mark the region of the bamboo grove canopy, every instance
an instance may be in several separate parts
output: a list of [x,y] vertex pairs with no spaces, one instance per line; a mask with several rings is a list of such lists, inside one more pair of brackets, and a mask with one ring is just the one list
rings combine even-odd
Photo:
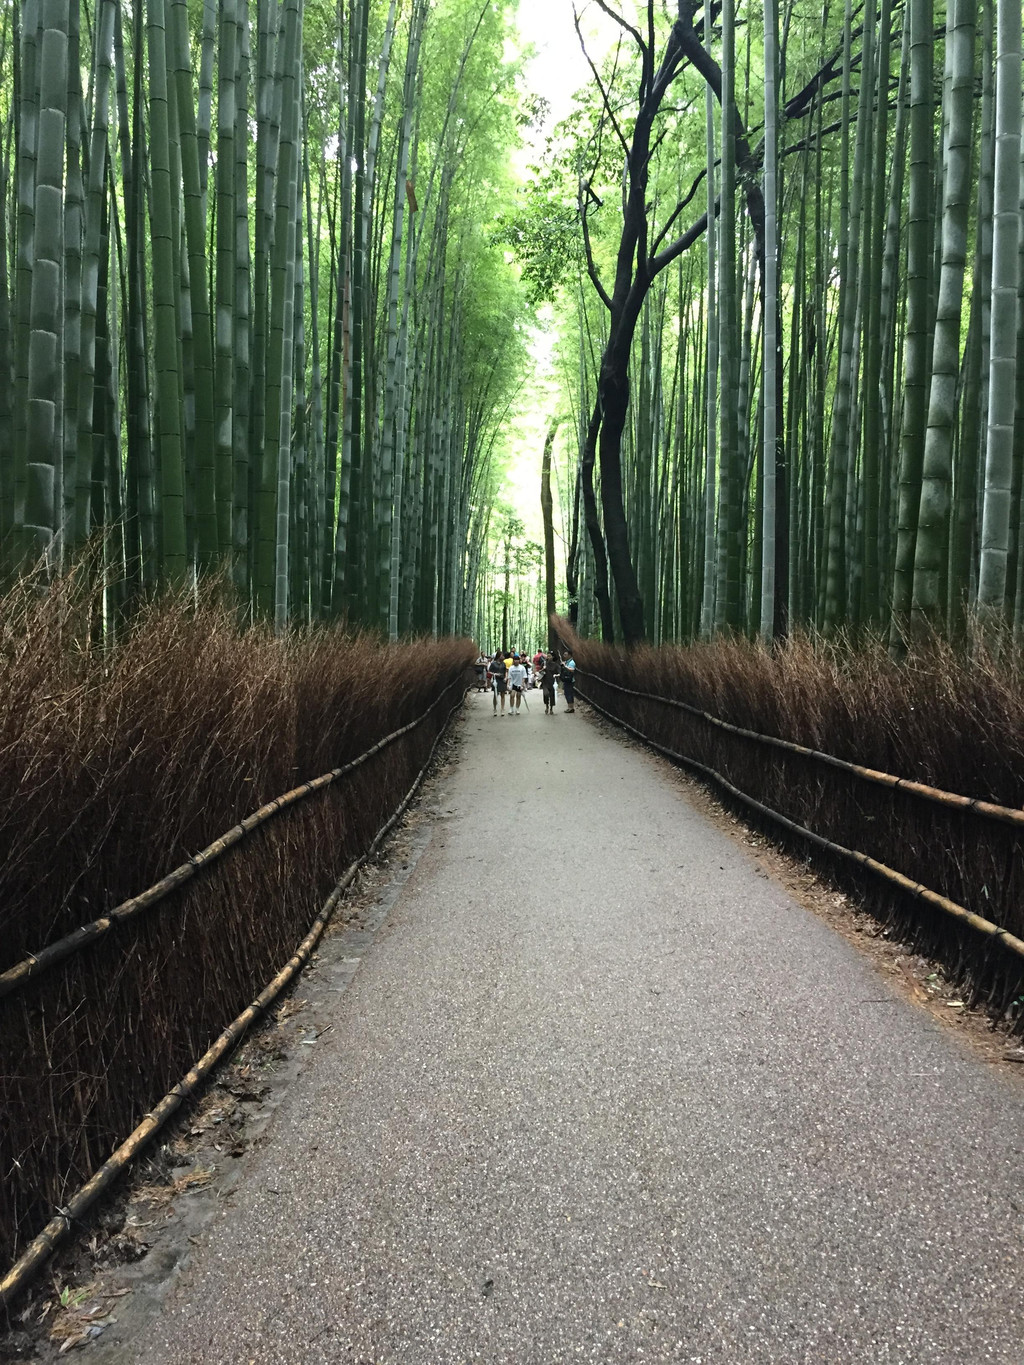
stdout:
[[1024,410],[1020,0],[594,0],[580,5],[591,76],[524,187],[512,180],[508,154],[536,110],[512,53],[513,0],[134,0],[0,0],[0,197],[5,213],[0,272],[0,530],[5,570],[63,564],[99,533],[117,607],[150,589],[229,564],[242,602],[281,625],[339,616],[390,631],[483,627],[505,520],[494,512],[504,422],[524,367],[524,301],[553,300],[561,334],[558,469],[577,471],[564,498],[567,601],[580,627],[631,640],[866,626],[900,640],[917,625],[962,633],[971,616],[1024,631]]
[[1021,0],[715,0],[622,0],[600,7],[606,38],[590,39],[593,84],[551,140],[543,167],[504,226],[535,298],[557,297],[576,321],[563,340],[564,402],[573,415],[580,464],[568,557],[568,589],[581,628],[637,639],[684,639],[725,629],[775,635],[790,622],[826,629],[870,627],[900,641],[917,626],[961,633],[969,617],[1024,630],[1024,339],[1024,234],[1021,230]]
[[228,567],[242,602],[279,626],[335,617],[389,631],[462,629],[483,531],[494,447],[504,409],[521,373],[523,310],[515,272],[487,230],[506,189],[507,150],[516,137],[515,67],[506,59],[506,7],[474,0],[201,0],[0,0],[0,200],[4,212],[0,267],[0,532],[6,577],[27,568],[50,573],[99,543],[117,611],[160,585],[188,585],[198,574]]

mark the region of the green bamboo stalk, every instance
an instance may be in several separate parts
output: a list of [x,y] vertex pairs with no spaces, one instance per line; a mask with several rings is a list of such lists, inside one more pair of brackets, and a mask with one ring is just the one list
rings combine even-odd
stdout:
[[[378,542],[378,599],[385,614],[388,638],[398,639],[398,587],[400,568],[402,516],[402,449],[407,418],[399,402],[404,395],[404,375],[399,372],[401,345],[398,303],[406,204],[411,205],[411,196],[407,191],[414,107],[418,80],[419,53],[427,7],[419,2],[413,7],[408,40],[393,205],[387,298],[387,348],[385,390],[382,421],[381,472],[381,500],[377,520]],[[413,238],[411,232],[406,256],[412,254]],[[407,329],[408,310],[403,310],[403,321]],[[393,23],[393,8],[388,19]]]
[[68,82],[68,6],[59,0],[43,0],[40,11],[41,36],[39,52],[39,109],[35,167],[34,230],[28,347],[24,539],[28,563],[41,562],[51,569],[59,560],[59,547],[55,542],[60,526],[60,486],[63,452],[63,303],[61,279],[64,251],[64,185]]
[[[217,153],[215,173],[216,214],[216,267],[214,337],[214,446],[215,498],[218,548],[237,554],[232,525],[235,502],[234,429],[235,292],[238,284],[236,257],[238,234],[235,199],[237,172],[235,145],[238,104],[238,20],[236,0],[221,0],[220,15],[217,120]],[[205,78],[206,45],[205,40],[203,69]],[[204,5],[204,38],[207,13]],[[243,123],[243,142],[248,137]]]
[[188,263],[190,320],[193,361],[192,386],[194,406],[196,548],[199,567],[211,571],[219,562],[214,391],[213,356],[207,275],[204,181],[200,171],[200,147],[190,55],[187,0],[170,0],[170,29],[167,53],[169,80],[173,72],[183,187],[184,221]]
[[265,617],[272,615],[274,570],[276,466],[268,451],[277,434],[268,428],[266,408],[267,398],[270,290],[270,266],[274,224],[275,167],[277,163],[280,120],[278,66],[278,8],[268,0],[257,0],[258,19],[255,94],[257,117],[256,150],[256,177],[253,232],[253,270],[250,432],[249,534],[250,572],[254,608]]
[[719,307],[720,417],[716,587],[716,629],[739,629],[740,623],[741,496],[738,407],[739,363],[737,339],[740,335],[735,236],[737,212],[735,131],[732,114],[735,104],[735,0],[722,0],[722,134],[718,303]]
[[99,279],[103,257],[103,222],[106,198],[108,162],[109,94],[114,56],[115,0],[100,0],[96,13],[94,43],[93,117],[88,160],[89,169],[85,211],[81,306],[81,332],[79,377],[77,449],[74,470],[75,484],[74,515],[71,530],[72,544],[82,546],[89,536],[92,518],[91,499],[96,385],[96,350],[99,319]]
[[[14,530],[15,442],[11,379],[14,374],[14,350],[13,319],[9,280],[9,235],[3,231],[0,235],[0,375],[5,380],[0,386],[0,582],[5,576],[10,563]],[[0,148],[0,204],[7,206],[11,176],[11,150],[19,104],[17,83],[15,79],[6,135]],[[16,40],[17,13],[9,11],[0,22],[0,69],[7,69]],[[14,67],[16,77],[18,64],[15,53]]]
[[708,310],[706,391],[704,506],[704,566],[701,635],[710,639],[716,623],[716,575],[717,553],[716,522],[716,482],[718,417],[719,335],[717,301],[717,230],[715,180],[715,99],[709,85],[705,92],[707,216],[707,290]]
[[232,327],[232,362],[234,381],[232,400],[232,498],[231,539],[234,582],[242,603],[250,602],[253,582],[250,528],[255,529],[255,521],[250,517],[251,497],[250,431],[251,405],[250,371],[253,344],[251,308],[252,290],[250,249],[248,137],[237,137],[237,129],[249,127],[249,83],[250,45],[248,8],[243,6],[236,10],[236,43],[234,168],[233,198],[235,223],[233,250],[235,269]]
[[333,527],[325,495],[325,457],[323,391],[319,325],[320,299],[320,259],[318,245],[321,239],[319,228],[314,222],[308,149],[310,144],[307,110],[304,102],[302,147],[303,171],[306,211],[307,250],[309,262],[310,346],[311,356],[311,409],[309,426],[312,443],[310,478],[310,527],[308,572],[309,580],[308,588],[311,620],[321,620],[324,615],[323,586],[323,561],[327,534]]
[[947,584],[954,432],[961,367],[960,337],[970,198],[974,70],[975,0],[950,0],[947,18],[946,61],[949,74],[949,92],[943,151],[943,202],[939,280],[914,574],[913,625],[934,627],[946,624]]
[[164,0],[146,0],[148,17],[150,187],[152,202],[150,229],[152,257],[152,310],[155,335],[155,365],[160,488],[161,576],[171,584],[184,584],[188,561],[185,528],[184,483],[185,458],[181,419],[176,247],[172,198],[170,121]]
[[81,73],[80,7],[76,0],[68,4],[68,42],[64,192],[63,319],[63,374],[62,451],[60,465],[60,487],[57,506],[60,533],[58,551],[61,560],[74,542],[77,484],[75,466],[80,437],[79,422],[80,376],[82,352],[82,326],[84,191],[82,164],[82,144],[86,115],[83,99]]
[[896,647],[907,629],[911,610],[925,430],[929,360],[933,192],[932,0],[909,0],[904,22],[910,22],[910,137],[906,355],[902,433],[901,438],[897,532],[892,615],[892,640]]
[[878,330],[881,343],[879,360],[880,442],[883,454],[879,470],[878,498],[879,578],[879,616],[884,619],[888,602],[882,603],[882,584],[891,584],[893,577],[893,475],[898,466],[897,434],[900,428],[900,412],[896,389],[899,300],[897,294],[901,248],[901,224],[907,136],[910,59],[910,25],[903,24],[893,146],[889,175],[879,290]]
[[[18,113],[15,130],[16,144],[16,272],[14,326],[14,373],[13,432],[14,440],[12,521],[15,533],[10,568],[19,570],[32,548],[26,544],[23,532],[28,458],[28,374],[32,292],[35,251],[35,201],[37,149],[40,112],[39,95],[38,49],[41,38],[41,0],[27,0],[22,9],[15,9],[15,40],[18,56],[15,91]],[[18,31],[19,14],[21,19],[20,35]]]
[[349,620],[362,622],[367,619],[367,544],[373,509],[368,504],[368,471],[365,460],[364,389],[368,300],[367,283],[365,194],[367,185],[366,146],[366,77],[369,0],[354,0],[350,86],[352,113],[351,155],[353,159],[351,289],[351,367],[345,418],[345,436],[349,450],[349,485],[348,530],[346,548],[346,595]]
[[1014,585],[1006,579],[1010,548],[1011,492],[1013,481],[1013,439],[1016,392],[1018,271],[1019,265],[1022,41],[1020,0],[996,0],[995,160],[991,306],[991,335],[988,377],[988,417],[986,433],[984,499],[982,513],[978,605],[985,623],[994,627],[1002,622]]
[[[883,247],[886,223],[886,149],[890,131],[888,114],[891,55],[891,0],[881,0],[875,37],[873,5],[865,14],[865,35],[871,22],[872,36],[873,74],[865,69],[862,79],[862,109],[867,101],[871,114],[870,146],[866,149],[868,184],[863,217],[864,333],[862,340],[862,376],[860,384],[863,533],[861,540],[861,568],[862,590],[858,614],[868,627],[877,626],[881,616],[881,572],[880,549],[881,488],[890,478],[887,451],[882,440],[882,414],[881,373],[883,344],[881,275],[883,270]],[[867,63],[868,44],[865,36],[862,65]]]
[[765,637],[773,638],[776,626],[776,469],[778,433],[777,412],[777,380],[780,361],[778,326],[778,249],[777,165],[778,109],[777,77],[778,19],[777,0],[766,0],[764,8],[764,97],[765,119],[764,176],[766,258],[763,302],[764,354],[762,369],[763,438],[762,535],[760,630]]
[[851,488],[851,452],[856,444],[850,435],[856,360],[858,276],[857,271],[861,157],[864,143],[862,124],[857,126],[853,173],[851,178],[849,147],[852,97],[851,86],[853,9],[851,0],[846,0],[844,21],[842,143],[840,178],[839,227],[839,295],[838,316],[839,358],[832,412],[827,515],[824,627],[832,631],[844,622],[848,601],[848,504]]
[[267,431],[276,440],[267,446],[275,459],[277,474],[276,525],[274,580],[274,622],[277,633],[285,631],[289,617],[289,549],[291,465],[290,439],[292,423],[294,308],[294,275],[298,235],[297,218],[300,212],[298,139],[301,121],[302,25],[302,0],[285,0],[281,71],[282,95],[282,119],[276,187],[270,338],[268,357]]
[[[198,82],[198,101],[196,117],[200,189],[203,203],[203,215],[205,220],[209,168],[213,101],[215,51],[218,39],[218,0],[203,0],[200,48],[200,64]],[[225,54],[221,46],[221,58],[223,62]],[[223,27],[220,25],[220,35],[223,40]]]

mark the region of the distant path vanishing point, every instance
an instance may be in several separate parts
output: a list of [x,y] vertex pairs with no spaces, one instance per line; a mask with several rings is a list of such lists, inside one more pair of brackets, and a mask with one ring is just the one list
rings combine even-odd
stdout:
[[332,1029],[275,1114],[243,1180],[200,1237],[160,1316],[139,1340],[108,1333],[91,1357],[140,1365],[409,1365],[688,1362],[959,1363],[1024,1361],[1024,1089],[992,1073],[924,1013],[898,997],[858,952],[756,870],[755,858],[691,807],[664,765],[577,715],[546,717],[536,692],[527,715],[493,720],[488,698],[469,697],[460,758],[432,789],[437,808],[428,845],[337,1006]]

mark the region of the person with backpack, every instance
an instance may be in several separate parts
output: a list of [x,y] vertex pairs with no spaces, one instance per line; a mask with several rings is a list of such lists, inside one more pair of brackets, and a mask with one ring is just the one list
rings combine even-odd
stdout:
[[488,667],[487,673],[493,696],[493,711],[495,718],[498,714],[498,704],[500,696],[501,714],[503,718],[505,711],[505,701],[507,686],[507,676],[508,670],[501,651],[497,649]]
[[556,681],[560,666],[556,650],[544,657],[542,680],[541,678],[542,697],[544,702],[545,714],[554,714],[555,710],[556,688]]

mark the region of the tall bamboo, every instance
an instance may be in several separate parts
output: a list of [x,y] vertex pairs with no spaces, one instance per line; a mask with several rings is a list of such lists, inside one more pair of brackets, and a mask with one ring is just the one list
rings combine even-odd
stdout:
[[943,203],[940,262],[919,520],[914,570],[913,608],[915,623],[945,624],[950,524],[953,443],[961,365],[961,320],[971,186],[972,116],[973,112],[975,8],[974,0],[950,0],[947,23],[946,56],[949,79],[943,153]]
[[990,623],[1002,620],[1011,586],[1006,569],[1010,552],[1011,494],[1013,479],[1013,440],[1016,393],[1018,276],[1019,264],[1022,41],[1020,0],[996,0],[995,158],[991,304],[991,336],[988,375],[988,417],[986,433],[984,501],[982,510],[978,596],[979,609]]

